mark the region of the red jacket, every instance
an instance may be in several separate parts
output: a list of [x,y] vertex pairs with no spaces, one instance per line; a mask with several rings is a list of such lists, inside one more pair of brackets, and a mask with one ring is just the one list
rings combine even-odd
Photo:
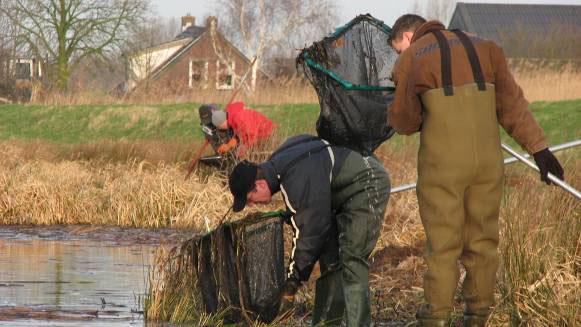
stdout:
[[262,114],[254,110],[244,108],[244,102],[235,102],[226,107],[228,125],[239,139],[242,144],[247,147],[251,147],[257,142],[266,140],[272,133],[275,127],[271,120]]

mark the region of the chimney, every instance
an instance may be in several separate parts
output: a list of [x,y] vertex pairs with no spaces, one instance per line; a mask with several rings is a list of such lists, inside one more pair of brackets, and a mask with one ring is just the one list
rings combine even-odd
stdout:
[[188,27],[196,25],[195,24],[195,17],[188,14],[185,16],[183,16],[181,17],[182,31],[185,31]]
[[206,20],[206,27],[212,29],[216,29],[218,24],[218,20],[216,16],[208,16]]

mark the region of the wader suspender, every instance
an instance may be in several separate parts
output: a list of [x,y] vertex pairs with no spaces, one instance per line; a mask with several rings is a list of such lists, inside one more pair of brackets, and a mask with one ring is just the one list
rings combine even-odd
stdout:
[[433,30],[432,33],[436,38],[440,48],[441,64],[442,80],[444,91],[445,96],[452,96],[453,94],[452,76],[451,65],[451,61],[450,48],[446,38],[440,30]]
[[[453,93],[451,62],[451,53],[449,44],[447,39],[440,30],[433,30],[431,32],[436,38],[440,48],[441,60],[442,82],[445,96],[452,96]],[[486,89],[485,83],[479,59],[473,44],[465,33],[459,30],[451,30],[458,38],[462,44],[465,50],[471,66],[475,83],[477,84],[480,91],[485,91]]]
[[469,59],[473,73],[474,79],[477,84],[480,91],[485,91],[486,89],[485,83],[480,63],[477,53],[473,44],[465,33],[456,29],[451,31],[456,34],[460,41],[463,45],[465,49]]

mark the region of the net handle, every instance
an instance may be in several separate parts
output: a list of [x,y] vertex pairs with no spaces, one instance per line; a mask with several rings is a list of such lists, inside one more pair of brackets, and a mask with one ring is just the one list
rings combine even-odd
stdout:
[[362,85],[354,84],[344,79],[337,74],[327,69],[320,64],[311,59],[309,55],[305,51],[302,56],[309,67],[319,71],[323,73],[341,85],[344,89],[348,90],[363,91],[395,91],[395,87],[382,86]]

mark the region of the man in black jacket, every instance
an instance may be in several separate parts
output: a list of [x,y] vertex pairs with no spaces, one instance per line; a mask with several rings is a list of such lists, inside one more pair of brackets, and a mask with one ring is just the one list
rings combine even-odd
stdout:
[[240,211],[249,203],[268,203],[274,193],[281,191],[290,218],[288,222],[293,227],[294,237],[287,278],[281,297],[282,302],[292,302],[301,282],[308,280],[314,265],[318,259],[322,275],[317,281],[312,324],[340,324],[344,314],[348,326],[366,326],[371,325],[369,291],[369,273],[368,258],[378,239],[390,190],[389,176],[381,163],[374,157],[363,157],[358,153],[343,147],[333,146],[324,140],[313,136],[301,135],[290,138],[277,149],[267,161],[259,164],[244,161],[234,168],[229,178],[229,185],[234,198],[233,211]]

